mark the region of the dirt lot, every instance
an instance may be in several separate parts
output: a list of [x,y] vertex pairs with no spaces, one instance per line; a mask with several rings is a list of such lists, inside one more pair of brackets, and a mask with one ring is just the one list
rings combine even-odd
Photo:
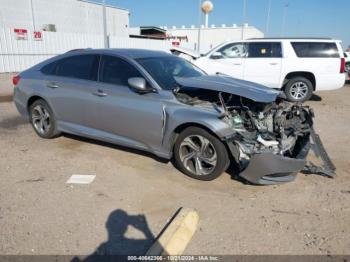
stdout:
[[[228,173],[211,182],[201,182],[190,179],[178,172],[172,165],[144,153],[70,136],[63,136],[53,140],[43,140],[38,137],[27,122],[20,118],[8,94],[11,88],[8,74],[0,78],[0,254],[93,254],[97,248],[118,253],[143,253],[168,220],[179,207],[192,207],[198,210],[201,219],[199,228],[187,249],[185,254],[350,254],[350,135],[350,87],[346,86],[338,91],[320,93],[309,103],[316,111],[316,128],[338,169],[338,177],[334,180],[318,176],[300,174],[295,182],[277,186],[250,186],[235,180]],[[89,185],[67,185],[66,181],[73,174],[97,175],[95,181]]]

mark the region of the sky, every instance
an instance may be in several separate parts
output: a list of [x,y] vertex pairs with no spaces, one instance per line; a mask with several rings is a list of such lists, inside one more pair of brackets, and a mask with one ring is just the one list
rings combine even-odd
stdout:
[[[283,35],[287,37],[330,37],[342,40],[343,47],[346,48],[350,45],[350,0],[271,0],[271,7],[269,28],[267,33],[267,17],[269,0],[246,0],[246,20],[243,19],[243,4],[244,0],[211,0],[214,5],[214,9],[209,18],[209,23],[217,25],[225,24],[227,25],[247,23],[256,27],[260,30],[264,32],[266,37],[279,37]],[[179,26],[185,25],[187,26],[199,24],[199,17],[198,12],[199,0],[106,0],[108,4],[124,8],[129,9],[130,13],[130,26]],[[283,31],[283,16],[284,12],[286,13],[285,20],[285,26]]]

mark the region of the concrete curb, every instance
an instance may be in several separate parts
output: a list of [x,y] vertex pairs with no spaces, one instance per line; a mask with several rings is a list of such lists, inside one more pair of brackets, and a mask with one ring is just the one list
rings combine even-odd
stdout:
[[195,232],[198,225],[199,220],[199,216],[197,212],[193,209],[187,208],[182,208],[175,216],[148,251],[147,251],[146,255],[181,255],[185,249],[192,238]]

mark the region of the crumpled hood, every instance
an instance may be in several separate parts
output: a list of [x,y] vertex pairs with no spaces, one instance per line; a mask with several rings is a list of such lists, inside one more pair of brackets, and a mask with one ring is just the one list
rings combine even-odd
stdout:
[[186,87],[197,88],[211,90],[215,91],[228,93],[236,95],[250,99],[256,102],[269,103],[274,102],[281,92],[267,87],[256,83],[246,81],[224,76],[201,76],[199,77],[175,77],[176,82],[181,86]]

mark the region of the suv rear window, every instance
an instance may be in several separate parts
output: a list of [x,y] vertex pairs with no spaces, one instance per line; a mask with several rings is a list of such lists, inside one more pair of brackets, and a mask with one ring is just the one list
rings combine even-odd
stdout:
[[248,57],[251,58],[278,58],[282,57],[281,43],[277,42],[251,42],[250,44],[249,42],[248,53]]
[[325,58],[339,58],[339,52],[336,43],[330,42],[293,42],[291,43],[295,52],[298,57],[302,57]]

